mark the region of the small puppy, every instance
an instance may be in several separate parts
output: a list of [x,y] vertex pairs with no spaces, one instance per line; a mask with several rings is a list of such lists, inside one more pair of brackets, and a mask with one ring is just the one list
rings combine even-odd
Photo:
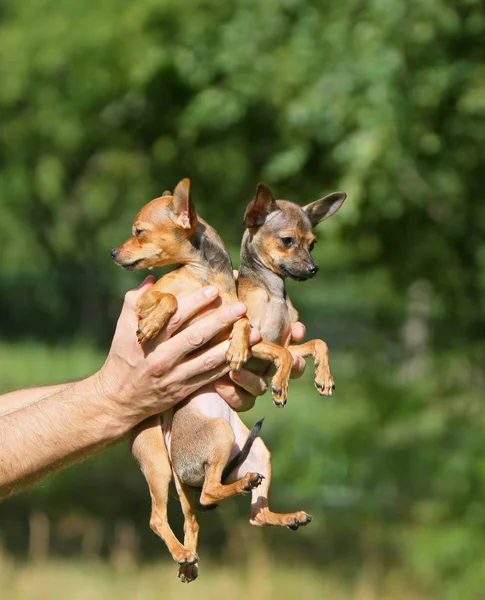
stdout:
[[[163,414],[163,433],[159,416],[146,420],[134,430],[132,453],[138,461],[149,485],[152,501],[151,527],[166,543],[175,561],[180,564],[179,575],[182,581],[189,582],[198,576],[197,538],[199,529],[194,512],[198,506],[210,507],[219,501],[237,494],[252,494],[251,524],[260,525],[281,525],[295,529],[310,522],[311,516],[303,512],[280,514],[270,511],[267,497],[271,479],[271,455],[258,435],[261,423],[250,432],[235,412],[209,387],[199,391],[175,409]],[[230,257],[222,240],[215,230],[197,215],[190,194],[190,181],[184,178],[176,187],[173,193],[167,192],[142,208],[135,221],[131,237],[111,253],[115,261],[129,270],[176,264],[182,265],[161,278],[141,296],[138,306],[139,321],[138,338],[143,343],[155,338],[177,308],[176,296],[209,284],[218,286],[223,302],[233,302],[238,300]],[[273,400],[277,405],[286,403],[287,385],[293,362],[289,351],[264,339],[251,348],[251,354],[261,360],[273,362],[277,368],[272,384]],[[249,321],[244,317],[213,343],[231,338],[227,356],[232,369],[239,369],[249,356]],[[167,521],[168,488],[173,476],[185,518],[183,546],[174,535]]]
[[[290,346],[290,325],[298,320],[298,314],[291,302],[285,288],[285,279],[289,277],[298,281],[305,281],[317,273],[318,267],[310,254],[317,240],[312,230],[317,224],[333,215],[342,205],[346,197],[345,192],[334,192],[317,201],[302,207],[286,200],[275,200],[271,189],[261,182],[257,187],[255,197],[247,207],[244,218],[245,231],[242,242],[241,261],[237,283],[239,299],[247,305],[247,312],[251,325],[259,329],[263,337],[275,343],[289,348],[292,354],[304,357],[313,356],[316,370],[314,383],[321,395],[330,396],[335,388],[330,369],[327,343],[316,338],[301,345]],[[251,358],[247,366],[249,370],[262,375],[267,371],[268,364]]]

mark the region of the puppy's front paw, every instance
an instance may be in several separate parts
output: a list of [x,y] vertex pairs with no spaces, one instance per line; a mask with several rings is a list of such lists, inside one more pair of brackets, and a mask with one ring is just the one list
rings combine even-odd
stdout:
[[176,310],[177,305],[172,303],[167,305],[160,305],[155,309],[145,314],[139,314],[138,328],[136,333],[139,343],[145,343],[157,337],[158,335],[167,324],[170,318]]
[[231,370],[238,371],[242,368],[249,358],[250,352],[248,347],[238,343],[235,339],[231,339],[229,348],[226,354],[226,363],[230,365]]
[[276,376],[272,381],[271,390],[272,394],[273,402],[277,407],[283,407],[287,404],[287,399],[288,387],[287,382],[278,380]]
[[333,392],[335,388],[334,380],[329,370],[319,370],[317,365],[315,376],[315,385],[320,395],[327,396],[332,396]]
[[153,339],[157,336],[161,329],[160,324],[157,320],[149,315],[149,316],[139,320],[138,327],[136,333],[139,343],[146,343]]

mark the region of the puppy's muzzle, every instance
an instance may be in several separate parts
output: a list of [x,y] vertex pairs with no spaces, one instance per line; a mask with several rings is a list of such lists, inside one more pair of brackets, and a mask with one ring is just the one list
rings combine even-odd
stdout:
[[296,269],[280,263],[280,267],[285,274],[287,276],[297,281],[304,281],[309,279],[313,277],[317,273],[319,269],[317,265],[313,263],[306,266],[300,269]]
[[130,262],[125,262],[120,256],[120,252],[119,248],[114,248],[111,252],[111,256],[114,261],[125,269],[128,270],[132,270],[136,269],[139,264],[145,259],[143,258],[137,259]]

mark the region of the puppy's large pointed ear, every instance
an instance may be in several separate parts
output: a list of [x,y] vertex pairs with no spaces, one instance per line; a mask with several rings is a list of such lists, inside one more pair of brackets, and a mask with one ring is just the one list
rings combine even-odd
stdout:
[[245,212],[244,219],[244,227],[249,228],[258,227],[263,225],[268,215],[273,212],[279,209],[275,199],[271,190],[268,186],[263,183],[257,185],[255,198],[249,204]]
[[195,228],[197,224],[197,215],[190,194],[190,180],[186,178],[178,183],[173,192],[173,199],[171,208],[173,214],[172,218],[182,229],[191,230]]
[[346,192],[334,192],[322,198],[303,207],[303,209],[309,217],[313,228],[319,223],[333,215],[341,206],[346,198]]

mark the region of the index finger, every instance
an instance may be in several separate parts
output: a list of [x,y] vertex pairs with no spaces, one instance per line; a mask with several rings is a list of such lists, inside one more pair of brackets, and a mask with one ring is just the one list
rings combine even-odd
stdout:
[[203,346],[219,333],[231,325],[246,313],[246,306],[239,302],[234,304],[222,306],[180,332],[162,344],[156,347],[151,355],[151,362],[153,362],[156,370],[157,361],[164,371],[168,371],[180,361],[186,355]]
[[291,372],[290,379],[296,379],[300,378],[303,374],[305,370],[306,366],[306,362],[304,358],[296,355],[292,355],[293,361],[293,366]]

